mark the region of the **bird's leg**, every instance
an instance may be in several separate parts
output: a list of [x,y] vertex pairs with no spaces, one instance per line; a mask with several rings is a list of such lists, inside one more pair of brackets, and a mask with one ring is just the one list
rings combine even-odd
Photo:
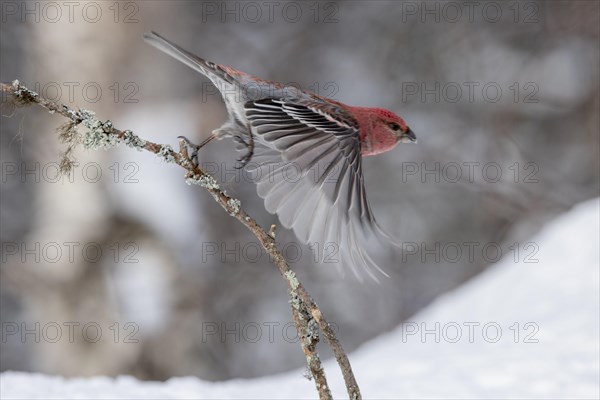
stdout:
[[238,169],[245,167],[251,159],[253,155],[254,151],[254,138],[250,127],[248,127],[248,139],[247,141],[239,135],[237,135],[233,138],[238,142],[243,144],[246,146],[247,150],[246,154],[238,160],[239,164],[235,167]]
[[198,151],[207,144],[218,136],[214,131],[210,136],[199,144],[196,144],[190,141],[187,137],[183,136],[178,136],[178,138],[183,140],[188,147],[192,149],[192,154],[191,152],[190,160],[194,166],[199,166],[198,155]]

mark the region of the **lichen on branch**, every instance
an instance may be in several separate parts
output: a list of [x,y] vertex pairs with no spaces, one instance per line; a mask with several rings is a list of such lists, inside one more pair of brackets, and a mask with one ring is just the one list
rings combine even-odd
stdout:
[[327,340],[340,367],[350,399],[355,400],[361,399],[361,394],[347,357],[333,330],[312,298],[294,273],[275,243],[275,229],[273,225],[268,232],[242,209],[240,201],[226,194],[215,179],[190,160],[184,139],[179,141],[180,150],[176,152],[170,145],[154,143],[137,136],[130,130],[118,130],[110,120],[103,121],[98,119],[93,111],[84,109],[74,110],[67,106],[44,99],[15,80],[10,84],[1,83],[1,91],[9,95],[14,105],[19,107],[36,104],[46,109],[52,114],[58,114],[68,119],[67,123],[58,128],[59,139],[67,146],[61,157],[60,168],[62,173],[69,173],[74,165],[73,153],[80,146],[88,150],[109,149],[124,144],[139,151],[144,150],[153,153],[167,163],[175,163],[186,170],[185,179],[186,183],[200,186],[206,189],[228,214],[235,218],[254,234],[279,270],[286,281],[290,298],[290,305],[296,328],[301,339],[300,344],[305,355],[310,373],[314,379],[320,399],[331,399],[332,397],[316,347],[322,335]]

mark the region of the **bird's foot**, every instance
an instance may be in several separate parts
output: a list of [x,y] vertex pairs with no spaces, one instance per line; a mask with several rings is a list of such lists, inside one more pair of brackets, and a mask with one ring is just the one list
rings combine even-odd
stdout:
[[[183,136],[178,136],[178,139],[180,139],[180,151],[183,156],[191,162],[194,167],[198,167],[199,164],[198,155],[199,150],[218,136],[213,132],[209,137],[199,144],[196,144],[190,141],[187,137]],[[188,156],[188,149],[192,149],[191,155]]]
[[[202,147],[190,141],[187,137],[183,136],[178,136],[180,147],[180,153],[186,160],[190,161],[193,167],[195,168],[199,166],[198,157],[198,151]],[[189,150],[192,150],[190,155]]]

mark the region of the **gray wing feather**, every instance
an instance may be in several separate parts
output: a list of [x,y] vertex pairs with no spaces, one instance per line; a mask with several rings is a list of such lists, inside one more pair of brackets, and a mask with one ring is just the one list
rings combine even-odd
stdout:
[[376,281],[375,270],[385,274],[366,252],[363,245],[370,237],[389,238],[376,222],[367,200],[363,179],[358,126],[351,118],[339,122],[329,114],[318,109],[318,103],[292,102],[280,99],[269,98],[245,103],[246,115],[256,136],[257,147],[251,166],[257,185],[257,193],[264,199],[266,210],[277,214],[283,226],[292,230],[303,243],[316,243],[322,246],[337,246],[340,264],[348,266],[357,277],[361,278],[365,271]]

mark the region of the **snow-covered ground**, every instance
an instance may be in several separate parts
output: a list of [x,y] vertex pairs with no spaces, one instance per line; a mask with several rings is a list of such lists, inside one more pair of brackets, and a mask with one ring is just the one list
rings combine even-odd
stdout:
[[[599,338],[600,298],[599,199],[593,199],[576,207],[550,224],[532,240],[532,247],[508,254],[504,260],[457,290],[441,297],[433,304],[398,328],[364,345],[349,355],[364,398],[600,398],[600,353]],[[173,378],[166,382],[141,382],[131,377],[78,379],[6,371],[0,377],[1,399],[26,398],[75,398],[79,399],[106,398],[198,399],[211,398],[316,398],[314,384],[303,377],[301,370],[252,380],[235,380],[217,383],[205,382],[192,377]],[[346,396],[341,377],[333,361],[327,361],[326,368],[334,397]]]

